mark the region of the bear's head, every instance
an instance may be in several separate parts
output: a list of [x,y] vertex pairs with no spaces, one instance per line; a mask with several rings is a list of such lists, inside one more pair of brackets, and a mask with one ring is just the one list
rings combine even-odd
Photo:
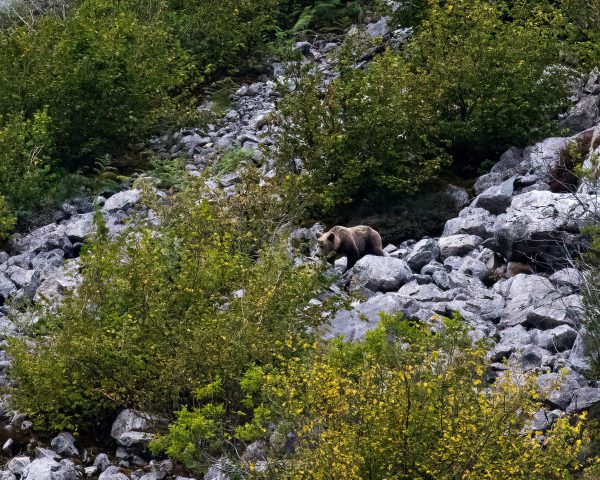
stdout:
[[318,248],[318,255],[327,257],[336,250],[336,238],[335,233],[331,231],[324,233],[319,237],[317,238]]

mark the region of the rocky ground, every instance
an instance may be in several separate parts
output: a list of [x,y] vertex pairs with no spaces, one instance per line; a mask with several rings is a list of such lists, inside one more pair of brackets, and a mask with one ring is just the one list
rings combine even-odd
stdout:
[[[589,166],[594,154],[598,154],[600,85],[598,74],[594,72],[573,98],[574,107],[562,123],[576,133],[572,136],[546,139],[523,150],[514,148],[507,151],[489,173],[479,178],[474,187],[476,196],[469,200],[468,192],[452,186],[456,201],[467,204],[457,217],[448,221],[440,238],[423,238],[385,247],[388,257],[365,257],[349,272],[338,279],[327,294],[343,294],[347,290],[360,292],[366,299],[339,313],[321,332],[327,338],[339,335],[356,340],[378,324],[379,312],[398,313],[436,325],[438,317],[457,311],[473,326],[473,336],[492,340],[490,379],[509,368],[542,373],[538,381],[542,387],[558,381],[562,387],[547,394],[547,408],[538,414],[535,429],[544,430],[558,416],[600,404],[600,386],[584,377],[590,368],[582,345],[582,274],[569,262],[570,254],[585,246],[580,227],[598,220],[597,184],[576,184],[565,165],[565,152],[575,144]],[[35,318],[10,315],[24,300],[55,305],[67,289],[77,285],[78,254],[84,241],[93,233],[94,204],[98,205],[111,232],[119,233],[140,198],[140,191],[133,189],[88,200],[77,200],[64,205],[54,218],[54,222],[13,239],[13,251],[0,253],[0,325],[5,336],[21,334]],[[0,480],[72,480],[83,476],[111,480],[176,478],[171,461],[153,462],[144,450],[152,437],[149,419],[127,409],[116,419],[111,432],[117,450],[93,455],[77,449],[74,438],[66,432],[53,439],[49,449],[32,446],[27,452],[20,451],[13,437],[27,434],[32,425],[23,415],[7,411],[3,450],[11,459],[0,472]],[[274,167],[264,155],[273,142],[269,114],[277,108],[278,82],[294,88],[284,76],[285,65],[275,63],[273,76],[260,78],[258,82],[240,86],[220,121],[209,124],[207,129],[189,129],[151,140],[151,147],[164,158],[187,158],[186,172],[197,177],[224,150],[241,147],[256,152],[255,160],[266,175]],[[315,61],[327,81],[337,75],[327,55],[339,42],[298,43],[304,62]],[[409,30],[388,31],[385,18],[368,26],[366,35],[398,45],[410,35]],[[235,193],[237,172],[212,180],[211,186]],[[311,241],[322,226],[294,231],[294,237]],[[11,360],[0,350],[0,384],[9,383],[4,371]],[[264,461],[263,444],[252,444],[246,455]],[[227,479],[217,463],[206,476],[205,480]],[[381,46],[367,49],[361,62],[368,62]]]

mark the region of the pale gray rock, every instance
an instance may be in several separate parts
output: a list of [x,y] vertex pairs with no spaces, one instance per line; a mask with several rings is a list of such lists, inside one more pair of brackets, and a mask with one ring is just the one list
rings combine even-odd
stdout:
[[377,295],[362,303],[354,303],[352,310],[343,310],[337,313],[329,325],[323,327],[322,335],[326,339],[342,336],[346,341],[363,340],[367,332],[376,328],[381,319],[380,312],[388,314],[395,314],[404,310],[404,305],[397,293],[388,293],[387,294]]
[[[539,301],[529,302],[532,308],[527,312],[526,319],[526,324],[531,327],[542,329],[550,329],[562,325],[579,326],[583,317],[583,307],[580,295],[575,294],[555,299],[548,298],[541,305]],[[538,290],[537,298],[543,298],[542,291]]]
[[469,196],[468,192],[464,189],[460,187],[450,184],[448,184],[443,192],[452,199],[457,209],[465,207],[469,201]]
[[19,288],[28,285],[31,281],[35,270],[27,270],[15,265],[7,268],[5,273],[15,285]]
[[23,456],[18,456],[20,457],[15,457],[10,460],[7,465],[8,470],[10,471],[18,477],[22,477],[27,467],[30,465],[31,461],[29,457]]
[[100,472],[101,472],[105,471],[108,467],[112,465],[112,464],[108,457],[105,453],[99,453],[94,460],[93,465],[98,468]]
[[577,336],[577,331],[566,325],[561,325],[550,330],[536,332],[535,336],[533,336],[535,343],[540,347],[553,352],[561,352],[572,348],[573,345]]
[[389,23],[391,19],[390,17],[384,16],[376,22],[369,24],[366,28],[366,33],[372,38],[384,37],[390,32]]
[[139,431],[128,431],[123,433],[118,437],[117,442],[118,444],[129,451],[141,452],[142,453],[147,450],[149,443],[153,440],[155,435],[151,433]]
[[13,473],[9,471],[3,470],[4,471],[0,471],[0,480],[17,480],[17,478]]
[[98,480],[130,480],[127,476],[121,472],[120,468],[113,466],[109,466],[105,471],[101,473]]
[[141,191],[137,189],[132,189],[130,190],[126,190],[115,194],[107,199],[102,209],[103,212],[114,212],[120,210],[127,210],[134,206],[134,205],[138,203],[141,197]]
[[577,104],[572,107],[567,116],[561,123],[561,126],[568,128],[575,132],[579,132],[593,127],[597,122],[599,118],[599,107],[600,97],[596,95],[585,95],[579,100]]
[[591,359],[587,352],[584,339],[585,329],[582,328],[577,337],[569,354],[568,361],[574,371],[582,374],[586,374],[590,372],[592,368],[591,365]]
[[[88,238],[94,233],[95,229],[93,219],[94,213],[85,213],[87,214],[76,215],[63,224],[65,234],[71,242],[81,242]],[[109,199],[107,203],[111,200]]]
[[573,195],[546,191],[532,191],[515,196],[506,214],[498,216],[495,225],[495,240],[506,259],[510,261],[535,262],[548,266],[559,266],[564,263],[565,253],[576,248],[580,243],[579,228],[590,223],[596,218],[597,200],[595,196],[582,194],[576,199]]
[[556,409],[555,410],[539,409],[534,416],[530,425],[530,429],[533,431],[546,431],[552,428],[555,421],[563,415],[563,411]]
[[132,410],[126,409],[119,414],[113,423],[111,430],[111,435],[117,442],[121,435],[129,431],[147,431],[151,426],[151,416]]
[[557,164],[559,160],[561,152],[565,149],[573,137],[549,137],[525,149],[523,161],[531,171],[545,179],[549,177],[551,171]]
[[491,173],[501,173],[512,172],[514,168],[518,166],[523,160],[524,150],[515,147],[511,147],[506,151],[502,154],[499,160],[491,169]]
[[57,270],[55,274],[42,281],[37,289],[33,298],[34,302],[39,303],[43,303],[49,306],[56,306],[64,296],[66,292],[73,289],[78,286],[81,280],[78,274],[79,263],[78,259],[66,261],[64,266]]
[[78,456],[79,452],[75,444],[75,439],[71,433],[66,432],[62,432],[51,440],[51,448],[58,454],[64,457],[69,457]]
[[403,286],[398,292],[398,295],[409,298],[418,302],[438,302],[449,301],[453,299],[452,293],[449,291],[444,291],[434,284],[430,283],[421,286],[417,281],[413,281]]
[[541,375],[537,377],[536,381],[540,390],[540,394],[551,406],[562,410],[566,410],[570,403],[575,392],[581,388],[581,386],[571,371],[566,376],[561,373],[550,373]]
[[371,255],[367,255],[359,260],[352,269],[350,284],[350,290],[356,290],[363,287],[375,292],[386,292],[396,290],[405,283],[410,280],[413,274],[406,262],[402,259],[391,257],[382,257]]
[[14,283],[5,275],[0,273],[0,300],[6,300],[11,297],[15,292],[16,294],[17,289]]
[[54,224],[50,224],[34,230],[27,235],[15,242],[14,245],[15,250],[19,252],[34,251],[39,251],[45,248],[49,244],[58,242],[58,239],[64,236],[64,226]]
[[565,268],[558,271],[551,275],[549,279],[552,283],[558,286],[568,287],[573,292],[578,292],[581,286],[583,278],[581,274],[577,269],[571,268]]
[[481,176],[475,181],[474,188],[476,195],[480,194],[491,187],[499,185],[503,182],[510,176],[505,173],[493,172],[489,173]]
[[511,177],[499,185],[490,187],[476,197],[471,206],[485,209],[486,210],[495,215],[504,213],[511,203],[514,190],[514,183],[515,177]]
[[69,460],[62,460],[58,462],[49,458],[40,458],[33,461],[26,469],[23,475],[23,480],[77,480],[77,473],[74,464]]
[[600,388],[588,387],[587,386],[576,390],[573,394],[571,401],[566,410],[567,415],[583,411],[597,406],[600,402]]
[[485,239],[494,237],[494,228],[496,217],[486,210],[482,208],[474,207],[466,207],[460,212],[458,217],[451,219],[446,222],[442,236],[446,237],[458,234],[466,234],[475,235]]
[[411,253],[406,258],[406,262],[411,269],[415,271],[419,271],[427,264],[432,261],[436,261],[439,257],[440,251],[438,243],[435,239],[427,238],[416,243]]
[[439,238],[440,257],[444,259],[451,256],[462,256],[470,252],[482,243],[483,239],[477,235],[458,234],[456,235]]
[[549,351],[534,345],[528,345],[518,350],[511,358],[510,363],[516,362],[522,371],[526,372],[534,370],[541,367],[543,365],[550,359],[552,355]]

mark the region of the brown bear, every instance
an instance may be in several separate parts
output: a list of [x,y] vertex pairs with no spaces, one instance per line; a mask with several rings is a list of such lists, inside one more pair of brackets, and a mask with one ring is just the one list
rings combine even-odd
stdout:
[[335,260],[345,256],[347,259],[347,265],[344,273],[354,266],[359,259],[366,255],[384,256],[381,238],[378,232],[368,226],[361,225],[349,228],[341,226],[336,226],[327,232],[323,233],[317,240],[319,248],[319,255],[327,257],[327,261],[332,265],[335,265]]

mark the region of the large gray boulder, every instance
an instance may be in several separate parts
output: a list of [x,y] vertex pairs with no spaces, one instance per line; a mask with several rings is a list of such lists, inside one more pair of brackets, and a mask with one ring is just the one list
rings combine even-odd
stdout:
[[23,456],[18,456],[20,457],[15,457],[10,460],[7,465],[8,470],[10,471],[18,477],[22,477],[28,466],[30,465],[31,461],[29,457]]
[[17,289],[14,283],[5,275],[0,273],[0,300],[6,300],[12,296],[15,293]]
[[561,123],[561,126],[571,129],[574,132],[579,132],[592,127],[599,121],[599,112],[600,96],[594,95],[585,95],[572,107],[567,116]]
[[405,261],[401,259],[392,257],[383,257],[368,255],[358,261],[353,268],[351,276],[350,285],[350,290],[356,290],[362,287],[366,288],[374,292],[387,292],[397,290],[412,277],[413,273]]
[[352,310],[343,310],[337,313],[330,323],[322,329],[324,338],[328,339],[341,336],[347,341],[360,340],[364,339],[367,332],[376,328],[381,319],[380,312],[388,314],[395,314],[403,310],[404,305],[400,297],[395,293],[389,293],[381,295],[377,295],[362,303],[354,304]]
[[549,329],[564,325],[575,327],[579,326],[583,317],[583,304],[580,296],[575,294],[564,297],[556,298],[548,297],[545,302],[540,300],[544,300],[543,291],[537,294],[534,300],[531,304],[531,308],[526,314],[526,326],[542,329]]
[[459,213],[458,217],[448,220],[445,225],[442,237],[446,237],[461,234],[466,234],[475,235],[485,239],[490,238],[494,236],[494,228],[496,217],[487,210],[476,207],[466,207]]
[[14,242],[14,247],[17,252],[38,251],[45,249],[48,245],[56,246],[60,238],[64,236],[64,225],[49,224],[34,230],[27,235],[19,239]]
[[560,352],[571,349],[577,337],[577,331],[566,325],[562,325],[550,330],[542,331],[537,331],[531,335],[534,341],[539,347],[552,352]]
[[122,473],[118,467],[114,466],[109,466],[101,473],[98,480],[129,480],[129,477]]
[[50,307],[56,307],[60,302],[65,294],[79,285],[81,278],[78,274],[79,264],[79,259],[74,259],[68,261],[64,266],[55,270],[44,279],[35,290],[33,298],[34,302],[38,303],[42,303]]
[[495,215],[504,213],[511,203],[514,190],[514,185],[515,177],[512,177],[498,185],[490,187],[475,198],[471,206],[482,208]]
[[69,460],[62,460],[59,462],[49,458],[40,458],[33,461],[24,471],[22,479],[25,480],[77,480],[77,473],[74,464]]
[[439,238],[440,258],[445,259],[451,256],[462,256],[467,254],[479,246],[484,241],[481,237],[474,235],[460,234]]
[[533,145],[526,148],[524,154],[523,163],[530,171],[538,175],[544,180],[549,180],[553,169],[560,160],[560,154],[566,149],[568,145],[575,137],[549,137]]
[[65,234],[71,242],[81,242],[88,238],[93,234],[95,230],[93,217],[94,213],[85,213],[87,214],[75,215],[63,224]]
[[581,245],[580,228],[594,221],[597,217],[598,208],[596,196],[581,194],[576,198],[570,194],[545,191],[532,191],[514,196],[507,213],[498,216],[494,227],[496,243],[507,261],[528,262],[535,262],[552,267],[559,267],[565,263],[565,254]]
[[406,257],[406,261],[409,267],[414,271],[418,272],[427,264],[438,259],[440,251],[438,243],[435,239],[427,238],[416,243],[413,248],[410,254]]
[[403,286],[398,292],[398,295],[412,299],[420,303],[427,302],[441,302],[453,300],[453,295],[451,291],[444,291],[436,285],[432,283],[420,284],[416,281],[413,281]]
[[564,411],[570,404],[574,394],[582,387],[573,372],[569,372],[565,377],[562,373],[551,373],[540,375],[536,379],[542,397],[548,404],[554,408],[558,408]]
[[600,403],[600,388],[588,387],[586,386],[575,391],[572,396],[571,402],[566,409],[566,413],[569,414],[580,412],[598,406]]
[[111,430],[111,435],[116,441],[118,445],[124,448],[128,451],[136,453],[143,453],[154,436],[150,431],[152,429],[152,425],[157,419],[149,415],[127,409],[121,412],[113,423]]
[[141,191],[137,189],[132,189],[120,192],[114,195],[107,199],[102,209],[103,212],[114,212],[120,210],[128,210],[137,203],[138,203],[141,197]]
[[51,448],[58,454],[62,456],[70,457],[77,456],[79,453],[77,448],[75,445],[75,439],[71,433],[67,432],[62,432],[51,440]]
[[[510,327],[521,324],[525,325],[530,318],[528,315],[533,310],[537,308],[543,309],[548,303],[550,295],[555,292],[555,288],[548,279],[539,275],[533,275],[519,274],[504,283],[495,290],[500,294],[506,296],[506,304],[501,316],[499,327],[504,328]],[[528,326],[536,326],[541,329],[540,325],[530,325]]]

